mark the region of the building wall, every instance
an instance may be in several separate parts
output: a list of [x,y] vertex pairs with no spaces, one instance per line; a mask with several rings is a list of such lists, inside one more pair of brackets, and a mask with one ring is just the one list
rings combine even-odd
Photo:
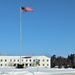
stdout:
[[[22,56],[21,61],[22,64],[24,64],[24,67],[43,67],[50,68],[51,66],[51,59],[49,57],[43,56]],[[0,67],[13,67],[18,66],[16,65],[20,63],[20,56],[0,56]]]

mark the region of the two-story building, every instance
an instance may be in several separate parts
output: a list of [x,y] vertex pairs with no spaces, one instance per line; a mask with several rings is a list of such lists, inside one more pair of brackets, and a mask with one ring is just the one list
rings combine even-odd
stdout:
[[[51,66],[51,59],[49,57],[45,56],[20,56],[22,57],[18,56],[0,56],[0,67],[4,68],[5,67],[16,67],[17,65],[17,64],[21,63],[25,66],[23,67],[38,67],[36,66],[43,68],[50,68]],[[20,60],[20,58],[21,58],[21,59]]]

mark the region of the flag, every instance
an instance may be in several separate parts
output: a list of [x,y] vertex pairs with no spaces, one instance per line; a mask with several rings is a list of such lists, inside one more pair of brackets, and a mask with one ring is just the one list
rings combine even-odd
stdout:
[[23,13],[24,12],[33,11],[33,8],[29,7],[21,7]]

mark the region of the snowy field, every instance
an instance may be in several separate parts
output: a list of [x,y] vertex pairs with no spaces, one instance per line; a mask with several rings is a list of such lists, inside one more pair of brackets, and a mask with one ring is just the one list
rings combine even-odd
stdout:
[[25,68],[21,69],[11,68],[0,68],[0,75],[75,75],[75,69],[55,69],[53,68],[54,69],[49,68],[51,69],[45,68]]

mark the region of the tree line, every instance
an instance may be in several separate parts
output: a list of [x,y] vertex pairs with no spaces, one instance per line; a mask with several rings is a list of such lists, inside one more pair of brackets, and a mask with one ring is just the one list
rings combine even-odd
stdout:
[[58,57],[55,55],[51,56],[51,67],[54,68],[54,67],[61,68],[75,68],[75,54],[71,54],[66,57],[58,56]]

